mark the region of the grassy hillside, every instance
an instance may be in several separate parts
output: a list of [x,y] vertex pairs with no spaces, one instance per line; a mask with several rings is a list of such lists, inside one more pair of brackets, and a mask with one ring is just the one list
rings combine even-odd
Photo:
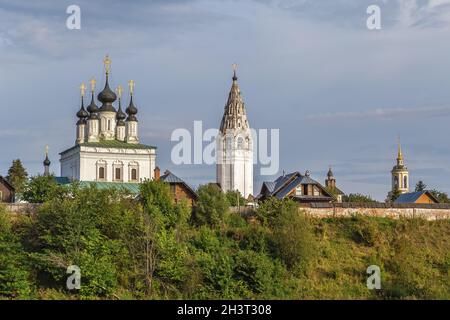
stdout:
[[[350,218],[312,219],[302,215],[293,202],[271,200],[260,206],[253,223],[227,211],[228,203],[223,194],[212,186],[201,187],[199,205],[193,214],[185,204],[172,204],[168,187],[162,183],[148,182],[141,187],[140,200],[136,201],[117,191],[73,188],[69,190],[60,190],[49,197],[35,217],[16,216],[0,211],[0,297],[4,299],[170,299],[174,298],[197,299],[450,299],[450,221],[426,221],[418,219],[398,220],[357,216]],[[73,291],[66,290],[66,267],[77,264],[81,270],[81,289]],[[381,290],[368,290],[366,284],[368,265],[378,265],[381,269]]]

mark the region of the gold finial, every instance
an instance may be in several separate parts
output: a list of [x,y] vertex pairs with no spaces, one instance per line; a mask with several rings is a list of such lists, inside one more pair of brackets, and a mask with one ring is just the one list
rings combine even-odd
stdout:
[[94,92],[95,90],[96,81],[95,78],[91,78],[90,82],[89,80],[91,87],[91,92]]
[[400,138],[400,134],[398,137],[398,159],[403,159],[403,156],[401,147]]
[[48,156],[49,148],[49,147],[47,144],[45,147],[45,152],[46,156]]
[[81,96],[84,97],[86,88],[86,86],[84,82],[80,85]]
[[233,81],[236,81],[237,79],[236,73],[238,65],[235,63],[232,64],[233,72]]
[[104,61],[103,59],[106,74],[108,75],[110,71],[111,61],[111,60],[108,55],[109,54],[107,54],[104,59]]
[[118,98],[120,99],[122,95],[123,89],[121,85],[118,85],[116,89],[117,95],[118,93]]
[[135,81],[133,80],[129,80],[128,83],[129,88],[130,92],[130,95],[133,95],[134,91]]

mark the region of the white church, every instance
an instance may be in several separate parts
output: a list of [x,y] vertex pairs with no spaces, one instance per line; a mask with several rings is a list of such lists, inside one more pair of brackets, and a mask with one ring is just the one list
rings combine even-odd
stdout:
[[[156,147],[139,143],[137,112],[139,112],[133,102],[134,80],[129,80],[129,104],[123,113],[122,108],[122,87],[118,86],[115,93],[110,89],[109,80],[111,61],[107,55],[104,62],[106,76],[104,89],[96,96],[102,106],[98,107],[95,100],[95,79],[90,80],[91,90],[91,101],[85,110],[84,103],[86,86],[81,84],[81,107],[77,114],[78,120],[76,124],[76,140],[74,146],[60,153],[61,176],[74,180],[93,182],[138,183],[145,179],[152,179],[154,175],[156,156]],[[113,104],[117,102],[117,108]]]

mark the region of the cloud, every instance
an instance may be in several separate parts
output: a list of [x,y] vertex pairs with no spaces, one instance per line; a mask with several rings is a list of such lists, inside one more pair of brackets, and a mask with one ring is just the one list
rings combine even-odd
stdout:
[[317,120],[356,119],[390,119],[412,117],[417,118],[428,117],[426,118],[435,117],[443,117],[450,116],[450,106],[445,106],[441,107],[432,107],[410,108],[387,108],[383,109],[381,108],[373,110],[364,111],[358,112],[348,112],[326,113],[311,115],[307,116],[307,119],[313,120]]

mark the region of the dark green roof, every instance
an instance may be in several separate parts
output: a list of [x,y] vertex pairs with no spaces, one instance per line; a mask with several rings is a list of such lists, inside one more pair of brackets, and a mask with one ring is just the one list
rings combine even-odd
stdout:
[[89,142],[81,143],[80,146],[93,147],[115,148],[120,148],[139,149],[156,149],[156,147],[142,144],[129,143],[121,141],[115,140],[103,140],[105,141],[95,142]]
[[121,141],[115,140],[102,140],[104,141],[96,142],[87,142],[76,145],[60,153],[61,154],[65,153],[79,146],[93,147],[102,148],[114,148],[135,149],[157,149],[157,147],[137,143],[129,143]]
[[99,189],[112,189],[110,188],[118,189],[122,189],[130,192],[134,194],[138,194],[139,192],[139,183],[129,183],[107,182],[97,182],[81,181],[80,184],[81,187],[85,187],[94,186]]
[[[78,181],[80,187],[88,187],[93,186],[97,188],[98,189],[120,189],[128,191],[132,193],[133,194],[138,194],[139,192],[139,183],[130,183],[110,182],[106,182],[86,181]],[[71,183],[72,182],[69,178],[63,177],[55,177],[55,181],[59,184],[62,185],[67,185]]]

